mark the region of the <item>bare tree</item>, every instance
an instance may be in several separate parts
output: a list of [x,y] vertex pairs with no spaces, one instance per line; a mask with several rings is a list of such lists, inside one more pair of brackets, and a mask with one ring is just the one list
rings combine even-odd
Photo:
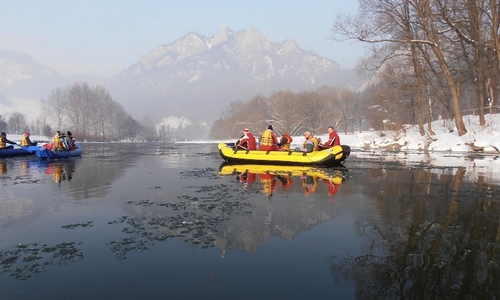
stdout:
[[124,111],[123,106],[115,102],[103,86],[97,85],[93,87],[85,83],[73,83],[64,89],[60,88],[52,90],[47,101],[42,101],[45,119],[39,123],[43,123],[43,131],[46,131],[51,125],[57,127],[57,130],[62,130],[63,126],[70,127],[72,132],[78,134],[80,138],[89,138],[101,140],[116,139],[136,138],[142,129],[142,126]]
[[345,119],[342,112],[340,107],[341,105],[340,93],[335,87],[327,86],[321,86],[315,91],[321,99],[324,99],[325,103],[324,111],[326,115],[325,114],[324,122],[321,128],[321,132],[326,132],[328,126],[333,126],[336,128],[340,126]]
[[349,88],[345,88],[340,90],[338,98],[339,98],[337,110],[336,110],[340,117],[341,122],[338,126],[340,125],[344,132],[347,133],[348,129],[348,125],[352,123],[350,121],[356,112],[357,96],[353,90]]
[[291,135],[295,135],[302,132],[303,129],[307,127],[307,121],[302,114],[300,109],[302,101],[300,99],[295,93],[288,91],[283,91],[272,94],[271,98],[272,104],[272,119],[269,123],[273,124],[278,133],[286,132]]
[[93,91],[85,81],[84,83],[75,83],[68,87],[68,101],[67,112],[69,117],[69,121],[71,124],[74,131],[79,132],[81,136],[86,137],[88,132],[87,133],[87,129],[93,121],[94,116],[92,113],[91,107],[93,106],[93,101],[95,101],[95,97],[93,97]]
[[113,101],[109,93],[105,90],[103,86],[97,85],[94,90],[95,101],[93,101],[95,108],[94,117],[95,115],[95,123],[96,125],[94,129],[96,138],[104,139],[106,138],[107,128],[111,127],[109,116],[111,115],[111,111],[113,107]]
[[[333,29],[334,33],[341,36],[341,38],[353,39],[372,44],[385,44],[389,43],[393,45],[392,49],[386,57],[388,59],[399,52],[405,50],[405,46],[413,43],[422,45],[430,48],[450,91],[455,122],[459,135],[464,135],[467,131],[462,116],[459,87],[454,76],[448,49],[449,43],[450,28],[439,14],[438,8],[445,6],[439,0],[360,0],[361,13],[355,18],[348,16],[341,16],[334,22]],[[405,24],[410,24],[414,28],[419,28],[419,35],[417,39],[412,35],[408,35],[409,31]]]
[[63,122],[66,118],[66,108],[68,105],[68,96],[66,90],[61,88],[57,88],[52,90],[48,97],[46,101],[42,100],[42,107],[43,113],[49,121],[54,124],[58,131],[62,129]]
[[27,125],[26,118],[23,114],[18,112],[15,112],[9,117],[8,122],[8,126],[9,130],[11,133],[20,134],[27,129]]

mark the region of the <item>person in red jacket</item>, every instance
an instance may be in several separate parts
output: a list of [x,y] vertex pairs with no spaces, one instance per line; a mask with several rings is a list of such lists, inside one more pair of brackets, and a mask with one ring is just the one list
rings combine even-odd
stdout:
[[321,149],[325,149],[330,148],[337,145],[340,145],[340,139],[337,133],[332,126],[329,126],[328,128],[329,136],[329,140],[319,146],[320,148]]
[[235,149],[254,150],[256,150],[256,140],[252,133],[251,133],[249,129],[244,129],[243,131],[243,135],[235,144]]

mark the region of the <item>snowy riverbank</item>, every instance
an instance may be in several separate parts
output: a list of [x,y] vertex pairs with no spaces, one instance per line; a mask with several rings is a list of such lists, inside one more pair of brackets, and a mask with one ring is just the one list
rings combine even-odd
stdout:
[[[404,130],[396,131],[365,131],[357,133],[347,133],[338,132],[342,144],[348,145],[355,149],[380,149],[419,150],[417,151],[428,150],[434,152],[447,152],[500,154],[500,114],[486,115],[486,119],[487,125],[483,127],[478,125],[478,116],[465,116],[464,119],[468,133],[463,136],[459,136],[454,124],[448,120],[433,121],[432,128],[435,133],[435,136],[421,136],[417,126],[406,126]],[[237,138],[233,140],[215,140],[187,141],[184,143],[205,143],[234,142]],[[51,137],[32,135],[30,140],[34,141],[45,142],[52,140]],[[300,146],[305,139],[301,136],[294,136],[292,146]],[[7,138],[18,143],[21,139],[21,135],[9,134]],[[328,139],[327,133],[316,135],[324,141]]]

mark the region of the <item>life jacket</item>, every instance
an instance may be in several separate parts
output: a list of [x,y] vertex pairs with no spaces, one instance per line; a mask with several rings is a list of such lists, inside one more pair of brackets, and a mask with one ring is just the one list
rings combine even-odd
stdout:
[[[313,151],[315,151],[319,150],[319,142],[318,138],[317,138],[314,136],[312,136],[311,140],[313,144]],[[306,146],[308,139],[306,139],[303,143],[303,148],[306,148]]]
[[273,131],[269,129],[267,129],[262,133],[261,137],[261,141],[260,141],[262,146],[273,146],[276,142],[275,140]]
[[56,149],[62,149],[69,150],[69,146],[67,142],[66,138],[60,135],[56,134],[53,139],[53,147]]
[[6,148],[6,142],[5,142],[3,137],[0,137],[0,148]]
[[314,146],[313,151],[317,151],[319,150],[319,146],[320,142],[314,135],[311,139],[313,142]]
[[53,148],[57,149],[61,149],[62,148],[61,139],[59,135],[60,134],[56,134],[53,138]]
[[29,141],[28,143],[28,137],[25,135],[23,135],[21,139],[20,145],[23,146],[29,146],[31,145]]
[[[311,140],[307,139],[303,142],[303,145],[301,151],[306,152],[310,152],[314,151],[314,143],[312,139]],[[307,146],[310,145],[310,147]]]
[[[290,149],[290,145],[293,140],[291,136],[287,134],[286,134],[281,137],[280,142],[281,146],[284,151],[289,151]],[[284,144],[282,144],[282,143],[285,137],[287,140],[288,141]]]

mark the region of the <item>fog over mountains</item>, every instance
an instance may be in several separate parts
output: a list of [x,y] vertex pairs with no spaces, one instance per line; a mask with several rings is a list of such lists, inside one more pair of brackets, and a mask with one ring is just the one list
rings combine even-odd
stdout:
[[28,55],[22,53],[3,50],[0,50],[0,97],[15,98],[32,98],[39,99],[47,96],[51,89],[65,83],[65,79],[59,75],[56,71],[40,64]]
[[[169,45],[160,45],[141,58],[136,63],[109,80],[98,79],[98,83],[103,84],[110,92],[114,100],[124,105],[126,111],[139,120],[146,116],[155,122],[167,116],[186,117],[192,120],[211,121],[218,119],[231,101],[246,101],[258,94],[268,96],[274,91],[285,90],[298,91],[309,90],[325,85],[358,87],[359,83],[352,70],[342,70],[336,62],[319,56],[309,51],[302,49],[291,39],[278,43],[270,41],[255,28],[239,31],[233,31],[224,25],[218,32],[208,38],[192,32]],[[28,56],[7,51],[0,51],[0,95],[5,95],[7,99],[25,97],[46,98],[52,89],[74,82],[79,79],[61,77],[54,71],[35,62]],[[85,78],[78,81],[85,80],[91,84],[97,83],[96,79]]]

